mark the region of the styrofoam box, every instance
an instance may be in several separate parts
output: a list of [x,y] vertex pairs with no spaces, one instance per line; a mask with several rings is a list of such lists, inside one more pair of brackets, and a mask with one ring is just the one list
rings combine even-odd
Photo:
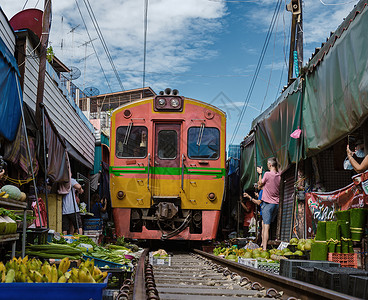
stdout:
[[257,259],[248,258],[238,257],[238,263],[242,264],[243,265],[251,267],[256,268],[258,267],[258,263]]
[[171,256],[161,258],[159,257],[155,257],[151,254],[153,253],[151,251],[149,254],[149,263],[152,265],[162,265],[171,266]]

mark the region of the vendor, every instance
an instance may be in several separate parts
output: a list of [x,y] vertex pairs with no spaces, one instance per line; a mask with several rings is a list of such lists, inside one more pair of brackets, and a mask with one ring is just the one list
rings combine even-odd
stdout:
[[107,206],[107,201],[106,197],[103,197],[100,201],[100,198],[98,194],[94,194],[92,197],[92,206],[91,211],[94,215],[94,217],[99,218],[103,218],[103,216],[106,212]]
[[[344,168],[346,169],[353,169],[358,173],[362,173],[368,170],[368,155],[366,156],[364,152],[364,145],[363,140],[359,140],[356,145],[355,150],[354,152],[350,150],[349,146],[348,144],[346,149],[347,155],[347,157],[344,162]],[[349,168],[349,163],[351,167],[352,168]]]

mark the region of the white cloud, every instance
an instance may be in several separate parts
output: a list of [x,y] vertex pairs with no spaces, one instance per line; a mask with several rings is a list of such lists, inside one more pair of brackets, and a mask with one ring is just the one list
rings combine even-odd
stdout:
[[[210,48],[215,35],[222,27],[222,18],[226,13],[225,3],[191,0],[156,0],[149,2],[148,17],[146,69],[146,86],[166,86],[165,80],[148,72],[153,71],[160,73],[178,73],[188,71],[193,63],[199,60],[210,59],[217,55],[216,51]],[[126,89],[135,88],[142,86],[144,16],[144,1],[129,0],[109,1],[89,1],[121,79]],[[53,19],[50,37],[51,44],[57,57],[69,66],[75,66],[84,71],[84,58],[86,54],[86,48],[80,45],[90,40],[74,0],[64,0],[62,1],[53,1]],[[86,60],[87,64],[84,83],[91,82],[99,88],[101,92],[109,92],[108,88],[95,55],[91,55]],[[113,91],[121,90],[99,40],[94,40],[94,44]],[[2,4],[2,9],[9,18],[22,9],[24,1],[17,0]],[[77,0],[92,39],[98,37],[82,0]],[[93,52],[93,48],[88,43],[87,48],[87,56]],[[83,79],[79,79],[75,83],[80,86]],[[35,4],[29,1],[27,8]],[[43,3],[39,3],[38,8],[42,9]],[[78,26],[74,31],[70,32],[74,26]],[[134,70],[135,72],[123,72],[126,70]],[[63,48],[60,47],[63,40]]]

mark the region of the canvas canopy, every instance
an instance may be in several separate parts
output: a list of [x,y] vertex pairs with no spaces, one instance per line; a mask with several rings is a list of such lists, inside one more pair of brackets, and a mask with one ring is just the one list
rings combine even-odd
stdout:
[[17,63],[14,57],[10,52],[1,38],[0,39],[0,95],[1,99],[0,112],[0,135],[10,141],[14,141],[21,116],[21,108],[23,104],[22,93],[20,88],[19,79],[20,74],[18,68]]

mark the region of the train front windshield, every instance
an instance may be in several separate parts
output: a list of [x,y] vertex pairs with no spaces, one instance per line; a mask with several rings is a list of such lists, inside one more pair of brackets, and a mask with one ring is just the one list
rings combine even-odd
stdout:
[[138,158],[142,158],[146,157],[147,153],[147,128],[143,126],[121,126],[117,128],[116,135],[116,156],[120,158],[127,158],[131,157]]
[[218,159],[220,152],[220,133],[217,128],[205,127],[191,127],[188,131],[188,157],[192,159]]

